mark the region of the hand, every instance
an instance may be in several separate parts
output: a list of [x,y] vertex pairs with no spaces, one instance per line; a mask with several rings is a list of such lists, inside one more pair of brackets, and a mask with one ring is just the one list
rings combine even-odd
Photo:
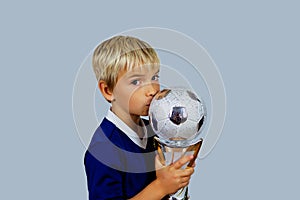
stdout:
[[193,155],[189,155],[191,156],[184,156],[182,157],[174,163],[168,166],[164,166],[160,163],[159,158],[157,155],[155,161],[157,179],[156,180],[160,186],[160,189],[164,191],[164,194],[172,194],[189,184],[190,178],[194,171],[195,164],[192,165],[192,167],[187,167],[186,169],[182,169],[180,168],[193,159]]

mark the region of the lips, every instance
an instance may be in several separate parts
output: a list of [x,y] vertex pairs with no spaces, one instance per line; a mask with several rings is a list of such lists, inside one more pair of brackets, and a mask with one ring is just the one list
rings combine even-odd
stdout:
[[150,100],[146,102],[146,106],[150,106],[151,103],[153,98],[150,99]]

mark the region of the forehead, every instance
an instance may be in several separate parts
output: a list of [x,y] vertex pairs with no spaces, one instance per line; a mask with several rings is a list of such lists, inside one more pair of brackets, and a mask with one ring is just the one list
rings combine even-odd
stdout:
[[160,65],[159,64],[155,64],[151,63],[152,64],[146,64],[136,65],[132,67],[127,69],[123,69],[118,73],[118,77],[125,75],[126,77],[134,75],[144,75],[156,73],[159,71],[160,67]]

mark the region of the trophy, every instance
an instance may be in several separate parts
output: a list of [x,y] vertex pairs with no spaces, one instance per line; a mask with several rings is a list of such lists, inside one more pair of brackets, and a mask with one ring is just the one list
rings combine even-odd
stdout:
[[[206,109],[203,103],[192,90],[181,88],[169,88],[161,91],[154,97],[150,105],[149,112],[149,118],[151,126],[156,135],[155,138],[155,144],[160,161],[165,166],[170,165],[184,155],[189,155],[193,154],[194,155],[193,159],[182,168],[190,167],[192,166],[197,156],[202,144],[203,140],[200,136],[200,134],[203,129],[204,122],[206,121]],[[169,200],[186,200],[190,199],[188,192],[188,185],[173,194],[169,195]]]

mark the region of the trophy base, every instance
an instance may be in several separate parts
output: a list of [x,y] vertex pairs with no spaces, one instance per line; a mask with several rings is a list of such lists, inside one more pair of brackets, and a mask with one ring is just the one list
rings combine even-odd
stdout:
[[177,193],[174,194],[169,196],[166,200],[190,200],[190,198],[188,194],[188,187],[185,187],[187,188],[183,188],[185,189],[185,193],[183,197],[180,197],[176,196]]
[[189,197],[182,199],[181,199],[174,197],[170,197],[166,199],[169,200],[190,200],[190,198]]
[[190,200],[190,198],[189,197],[181,198],[173,197],[169,197],[165,200]]

